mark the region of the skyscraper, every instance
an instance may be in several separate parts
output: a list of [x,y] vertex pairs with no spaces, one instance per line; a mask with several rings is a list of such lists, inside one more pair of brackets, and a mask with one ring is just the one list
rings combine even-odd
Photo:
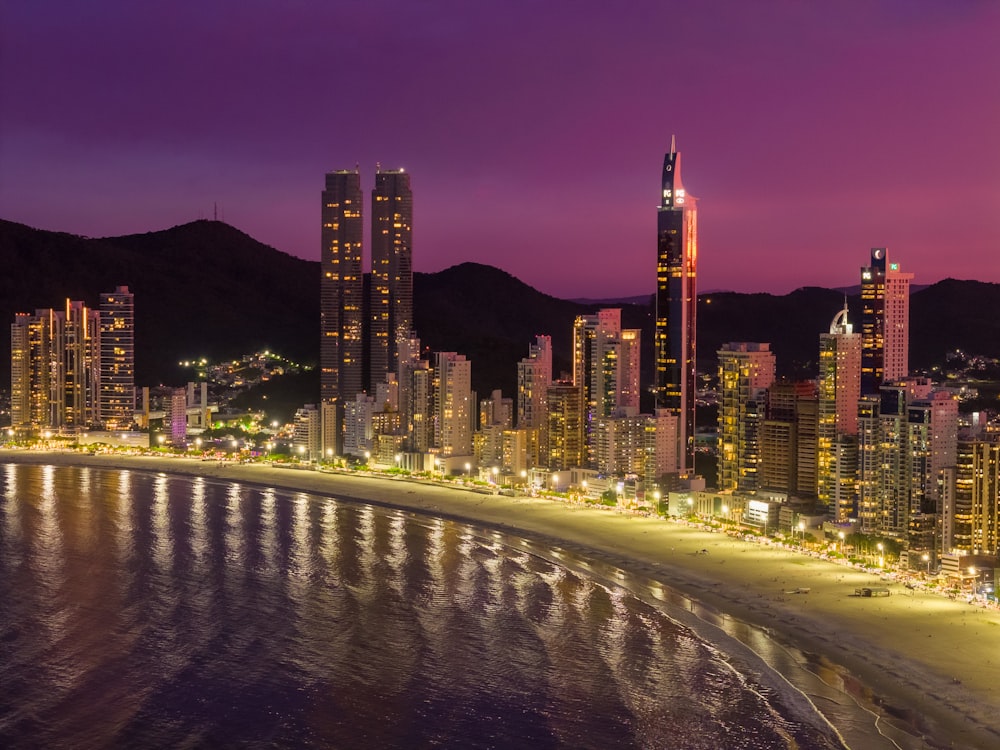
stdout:
[[861,324],[862,346],[862,371],[861,390],[864,395],[878,395],[880,384],[899,380],[908,376],[908,349],[909,289],[913,274],[905,274],[900,271],[898,263],[889,262],[887,248],[872,248],[870,265],[861,269],[862,320]]
[[845,306],[834,318],[828,332],[820,335],[818,393],[817,465],[818,495],[820,502],[831,507],[836,521],[845,522],[853,510],[857,464],[856,442],[858,430],[858,401],[860,397],[861,336],[853,331],[853,325],[848,322],[846,301]]
[[330,407],[323,409],[322,448],[324,454],[331,448],[340,453],[340,418],[342,406],[363,389],[362,375],[363,355],[362,196],[359,171],[341,170],[326,174],[326,186],[322,194],[321,307],[320,385],[322,403]]
[[98,420],[106,429],[115,430],[132,427],[136,405],[135,375],[134,316],[134,296],[126,286],[118,286],[115,291],[102,294],[100,303],[98,393]]
[[386,171],[377,169],[372,196],[371,243],[372,252],[371,279],[369,302],[369,393],[374,393],[376,385],[384,381],[386,375],[397,371],[397,342],[409,336],[413,328],[412,216],[413,206],[409,175],[402,170]]
[[686,194],[681,181],[679,152],[672,137],[670,152],[665,155],[663,166],[661,204],[658,210],[657,286],[655,304],[654,350],[654,394],[657,408],[669,409],[677,418],[677,465],[681,473],[694,474],[696,331],[697,214],[695,198]]

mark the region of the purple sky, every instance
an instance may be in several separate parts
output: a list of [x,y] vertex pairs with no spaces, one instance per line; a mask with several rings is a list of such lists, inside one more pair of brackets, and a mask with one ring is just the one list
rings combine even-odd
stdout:
[[226,222],[285,252],[318,260],[320,195],[325,171],[361,165],[364,189],[370,192],[376,162],[412,172],[416,270],[435,271],[466,260],[497,265],[551,295],[597,297],[651,293],[655,282],[655,217],[663,153],[676,132],[686,190],[699,198],[699,289],[786,292],[803,285],[839,286],[856,283],[870,246],[885,245],[919,285],[949,276],[1000,282],[1000,4],[991,0],[917,0],[640,2],[508,0],[502,3],[312,0],[153,3],[7,0],[0,9],[0,217],[43,228],[97,236],[149,231],[211,216],[216,201]]

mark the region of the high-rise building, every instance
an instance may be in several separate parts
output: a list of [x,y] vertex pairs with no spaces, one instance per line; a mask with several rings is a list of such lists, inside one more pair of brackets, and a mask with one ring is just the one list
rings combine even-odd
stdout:
[[529,355],[517,364],[517,406],[516,427],[525,433],[523,439],[525,446],[525,460],[531,468],[540,465],[543,456],[547,454],[547,392],[552,379],[552,353],[551,336],[539,335],[529,347]]
[[574,322],[574,347],[573,354],[574,384],[582,388],[585,402],[584,431],[587,465],[594,466],[596,461],[595,448],[597,423],[599,419],[609,416],[618,408],[620,397],[621,310],[617,308],[605,308],[595,314],[578,316]]
[[17,314],[11,328],[11,413],[13,427],[32,430],[44,429],[77,430],[98,425],[113,430],[131,427],[135,419],[134,348],[134,301],[127,287],[121,286],[113,292],[101,294],[100,311],[88,309],[82,302],[67,300],[63,310],[39,309],[33,314]]
[[342,451],[342,431],[343,405],[363,390],[363,280],[362,257],[363,236],[362,195],[359,171],[337,170],[327,174],[322,194],[321,269],[321,307],[320,388],[321,402],[328,407],[322,409],[322,448],[324,453],[331,448],[338,456]]
[[834,317],[828,333],[820,334],[819,357],[817,452],[817,492],[820,503],[829,507],[838,522],[846,521],[854,512],[856,465],[856,441],[858,429],[858,401],[860,397],[861,357],[861,335],[853,332],[853,326],[848,320],[848,309],[845,301],[844,308]]
[[372,192],[371,223],[371,277],[369,303],[368,353],[369,393],[374,393],[376,386],[384,380],[386,375],[397,371],[397,342],[410,335],[413,328],[412,228],[413,206],[410,175],[402,170],[382,170],[378,167]]
[[937,488],[946,468],[955,466],[957,449],[957,403],[951,393],[933,390],[929,380],[913,378],[881,386],[879,397],[863,397],[859,403],[858,488],[860,524],[864,532],[885,534],[908,541],[914,520],[921,516],[935,516],[939,511],[940,492]]
[[947,489],[942,506],[942,533],[941,552],[955,554],[961,553],[995,555],[1000,551],[1000,443],[994,438],[958,441],[956,466],[948,471],[950,481],[945,482]]
[[[773,383],[768,389],[767,416],[761,427],[760,438],[761,457],[758,484],[759,488],[807,498],[815,496],[815,449],[816,385],[814,381],[795,381],[784,380]],[[811,440],[811,445],[805,453],[809,460],[805,463],[803,475],[800,482],[799,451],[799,422],[807,423],[803,438],[804,442]]]
[[768,343],[740,342],[729,342],[718,351],[721,400],[719,408],[719,469],[718,488],[723,491],[730,490],[752,492],[757,489],[761,456],[760,449],[760,429],[766,412],[767,390],[775,379],[775,358]]
[[471,364],[465,357],[454,352],[437,352],[435,360],[434,379],[434,442],[442,457],[469,456],[473,455],[473,395],[471,389]]
[[870,266],[861,268],[862,319],[861,324],[862,345],[861,388],[864,395],[877,395],[882,383],[901,380],[908,375],[909,290],[913,274],[901,273],[898,263],[888,261],[887,248],[872,248]]
[[107,430],[116,430],[131,427],[134,422],[136,409],[134,323],[134,296],[126,286],[118,286],[115,291],[102,294],[100,306],[100,332],[98,380],[98,420]]
[[584,459],[585,449],[584,439],[585,401],[582,386],[569,381],[553,381],[548,392],[548,411],[547,415],[548,453],[544,458],[543,463],[553,470],[562,471],[581,466]]
[[657,283],[655,307],[654,350],[654,390],[656,407],[670,410],[677,415],[677,464],[681,473],[694,474],[694,456],[696,375],[696,322],[697,218],[695,198],[687,194],[681,182],[679,153],[672,137],[670,152],[665,155],[662,177],[661,205],[658,210]]

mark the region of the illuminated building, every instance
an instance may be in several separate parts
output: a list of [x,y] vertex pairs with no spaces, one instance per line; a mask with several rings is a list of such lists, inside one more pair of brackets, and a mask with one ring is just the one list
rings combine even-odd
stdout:
[[118,286],[115,291],[102,294],[100,306],[100,332],[98,378],[98,421],[107,430],[127,429],[133,425],[136,406],[134,324],[134,296],[126,286]]
[[454,352],[437,352],[435,358],[435,366],[433,375],[434,391],[434,445],[442,457],[469,456],[473,454],[472,436],[474,416],[472,411],[471,364],[465,357]]
[[420,357],[420,340],[412,334],[399,343],[398,361],[399,373],[399,387],[398,392],[400,415],[400,429],[403,436],[402,445],[406,450],[417,453],[425,453],[430,450],[434,440],[433,390],[433,374],[428,361]]
[[697,218],[695,197],[687,194],[681,182],[679,153],[672,137],[670,152],[665,155],[662,178],[661,204],[658,210],[657,283],[655,302],[654,350],[654,389],[656,407],[671,410],[677,417],[677,466],[680,473],[694,475],[695,398],[696,394],[696,324]]
[[373,450],[373,431],[374,415],[376,406],[375,399],[363,393],[358,393],[355,399],[344,404],[344,435],[343,454],[359,457]]
[[325,188],[322,194],[321,301],[320,391],[322,404],[334,407],[323,409],[322,446],[324,452],[331,447],[339,456],[342,450],[342,429],[343,405],[363,390],[363,290],[362,249],[363,237],[361,184],[358,171],[342,170],[326,174]]
[[933,391],[929,380],[913,378],[882,386],[878,397],[863,397],[859,402],[858,486],[859,518],[863,532],[884,534],[909,541],[912,527],[926,527],[918,519],[939,514],[941,495],[939,486],[946,469],[955,465],[957,450],[958,403],[948,391]]
[[413,328],[413,293],[412,238],[413,201],[409,175],[402,170],[382,170],[378,167],[372,192],[371,236],[371,278],[369,302],[368,360],[369,370],[369,392],[374,393],[376,386],[384,380],[387,374],[397,372],[397,342],[410,335]]
[[574,350],[573,355],[574,383],[583,389],[585,404],[584,433],[588,466],[597,466],[596,447],[598,421],[621,412],[634,417],[638,412],[638,398],[639,332],[633,329],[621,330],[621,310],[616,308],[600,309],[597,314],[578,316],[574,322]]
[[996,555],[1000,552],[1000,469],[1000,441],[977,439],[957,442],[957,459],[955,467],[947,471],[946,490],[942,505],[942,537],[941,552]]
[[11,328],[11,423],[14,427],[32,430],[47,428],[82,428],[96,423],[96,391],[99,335],[99,314],[79,302],[67,300],[63,310],[39,309],[33,314],[17,314]]
[[870,266],[861,268],[861,289],[862,311],[861,329],[862,341],[861,390],[864,395],[876,395],[882,383],[901,380],[908,375],[909,290],[913,275],[900,272],[899,263],[889,262],[887,248],[872,248]]
[[768,388],[767,417],[761,426],[760,441],[761,458],[758,486],[763,489],[782,492],[802,498],[813,498],[816,494],[816,438],[817,406],[816,387],[814,381],[777,381]]
[[775,358],[767,343],[729,342],[718,351],[721,400],[719,408],[719,430],[718,489],[751,492],[757,490],[760,459],[760,429],[765,416],[767,393],[775,378]]
[[552,383],[548,390],[548,428],[548,455],[544,457],[544,462],[551,470],[562,471],[581,466],[585,455],[584,433],[585,407],[583,388],[569,381],[558,380]]
[[318,460],[322,457],[321,444],[321,425],[320,412],[315,404],[307,404],[297,410],[293,419],[293,432],[292,443],[293,455],[301,460],[313,462]]
[[529,347],[528,357],[521,359],[517,366],[517,413],[516,426],[527,433],[527,460],[530,468],[541,464],[541,456],[547,454],[547,391],[552,379],[552,353],[551,336],[539,335]]
[[817,463],[817,493],[820,503],[828,507],[837,523],[846,521],[854,513],[858,420],[858,401],[860,397],[861,362],[861,335],[854,332],[847,318],[848,310],[846,305],[834,318],[828,333],[820,334],[818,392]]

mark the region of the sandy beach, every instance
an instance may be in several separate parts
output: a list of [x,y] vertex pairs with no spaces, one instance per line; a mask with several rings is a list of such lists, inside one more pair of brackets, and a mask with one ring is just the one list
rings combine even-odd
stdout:
[[[762,651],[743,623],[765,630],[774,642],[808,654],[819,676],[834,688],[875,704],[887,722],[900,715],[917,726],[925,741],[897,742],[900,747],[1000,748],[1000,663],[1000,612],[889,584],[854,568],[770,546],[747,542],[683,524],[543,499],[486,495],[449,485],[248,464],[205,462],[195,459],[112,456],[0,450],[0,462],[25,462],[170,472],[269,485],[373,503],[463,521],[525,539],[557,556],[564,550],[577,560],[601,562],[597,576],[613,571],[633,589],[643,580],[653,586],[644,597],[656,600],[655,581],[690,599],[690,609],[725,633]],[[889,586],[892,596],[871,598],[855,597],[856,587]]]

